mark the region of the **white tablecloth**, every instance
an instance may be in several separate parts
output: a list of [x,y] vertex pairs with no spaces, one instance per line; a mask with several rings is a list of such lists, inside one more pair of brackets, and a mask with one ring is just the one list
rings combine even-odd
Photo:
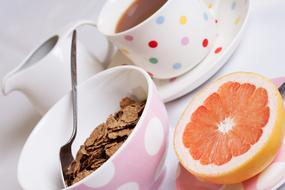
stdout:
[[[13,68],[40,42],[44,39],[53,34],[63,25],[80,18],[87,18],[96,19],[97,13],[105,0],[86,0],[82,1],[70,0],[51,0],[47,1],[41,0],[14,0],[6,1],[2,0],[0,7],[0,80],[9,71]],[[285,0],[252,0],[252,7],[250,15],[250,20],[246,29],[245,34],[240,46],[230,60],[213,78],[234,71],[251,71],[260,73],[268,77],[274,77],[285,76],[285,64],[284,57],[285,47]],[[16,175],[17,162],[22,146],[29,134],[40,118],[28,101],[21,93],[15,92],[6,97],[0,92],[0,189],[7,190],[13,190],[20,189]],[[169,115],[172,129],[175,126],[179,116],[191,98],[191,93],[177,100],[167,104],[167,108]],[[177,161],[170,146],[170,152],[167,162],[167,175],[161,189],[166,190],[170,190],[175,189],[175,173]],[[100,57],[104,54],[103,49],[97,46],[96,52]]]

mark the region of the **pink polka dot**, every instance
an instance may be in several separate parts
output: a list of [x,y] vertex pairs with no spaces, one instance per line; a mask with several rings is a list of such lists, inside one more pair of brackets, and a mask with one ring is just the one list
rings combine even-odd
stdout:
[[123,37],[126,39],[124,40],[131,41],[134,39],[133,36],[129,35],[127,35]]
[[149,47],[154,48],[156,48],[158,46],[158,42],[154,40],[153,40],[148,43]]
[[219,47],[215,50],[215,54],[217,54],[221,52],[222,51],[222,47]]
[[203,47],[207,47],[208,45],[208,39],[204,39],[202,43]]
[[181,40],[181,44],[185,46],[186,45],[189,43],[189,38],[187,37],[183,37]]
[[154,74],[150,72],[146,72],[151,76],[149,77],[153,77],[154,75]]

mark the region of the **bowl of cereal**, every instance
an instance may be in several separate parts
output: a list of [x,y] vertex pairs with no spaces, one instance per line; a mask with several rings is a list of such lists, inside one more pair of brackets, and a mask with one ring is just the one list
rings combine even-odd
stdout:
[[68,139],[72,131],[72,112],[71,93],[67,94],[52,107],[36,126],[28,138],[21,153],[18,164],[18,179],[23,189],[35,190],[68,189],[96,189],[100,190],[119,189],[156,189],[163,177],[164,171],[164,162],[167,151],[168,134],[169,124],[166,109],[156,90],[156,88],[149,75],[141,69],[133,66],[120,66],[102,72],[78,86],[78,132],[72,147],[72,151],[75,159],[71,164],[67,172],[69,177],[66,183],[66,189],[61,177],[59,155],[59,149]]

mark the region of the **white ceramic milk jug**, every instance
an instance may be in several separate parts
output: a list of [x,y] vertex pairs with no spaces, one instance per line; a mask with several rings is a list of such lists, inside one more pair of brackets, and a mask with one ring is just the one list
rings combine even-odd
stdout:
[[[34,50],[14,69],[4,77],[2,87],[4,95],[6,95],[13,91],[17,90],[23,92],[34,106],[39,113],[43,114],[60,98],[70,90],[71,81],[70,76],[71,32],[76,28],[83,25],[87,25],[96,26],[92,21],[82,21],[82,20],[65,28],[65,31],[51,37]],[[93,53],[92,55],[78,40],[77,45],[78,78],[79,83],[85,80],[95,74],[105,69],[106,66],[100,63]]]

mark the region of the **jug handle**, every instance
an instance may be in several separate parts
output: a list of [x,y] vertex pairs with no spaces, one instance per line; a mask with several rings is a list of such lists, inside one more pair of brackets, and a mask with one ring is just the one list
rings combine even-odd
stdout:
[[[102,34],[98,31],[97,26],[97,25],[94,21],[90,20],[78,20],[80,21],[73,22],[68,25],[60,32],[59,33],[59,38],[63,38],[62,39],[66,38],[77,28],[85,25],[92,26],[96,29],[99,34],[100,34],[106,39],[108,48],[107,51],[107,53],[104,60],[101,64],[105,65],[110,62],[111,58],[112,58],[116,51],[116,47]],[[99,60],[95,55],[93,56],[95,56],[97,60]]]

